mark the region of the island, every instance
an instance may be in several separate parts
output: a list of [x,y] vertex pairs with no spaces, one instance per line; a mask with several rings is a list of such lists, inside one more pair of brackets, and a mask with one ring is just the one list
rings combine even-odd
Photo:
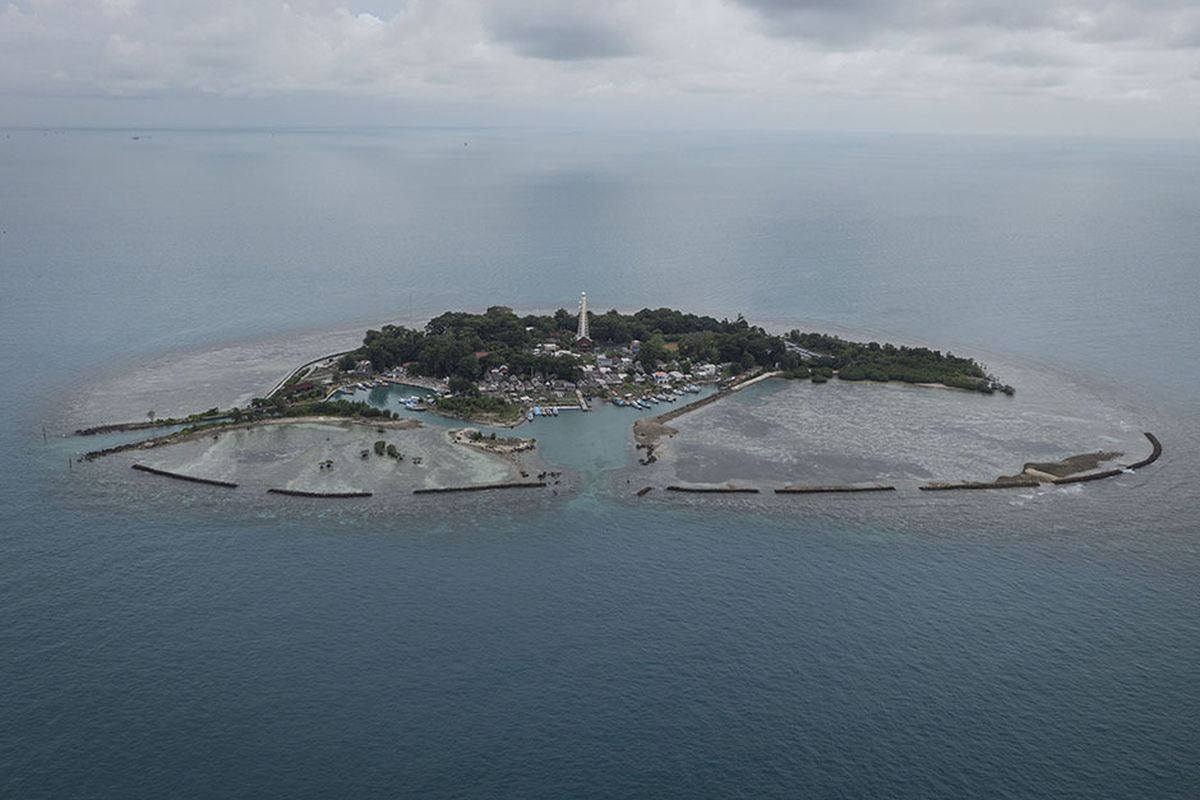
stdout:
[[[536,460],[537,439],[497,434],[495,429],[516,428],[540,418],[591,411],[596,402],[638,411],[629,430],[637,463],[647,467],[658,462],[660,442],[679,433],[669,422],[767,380],[865,382],[894,382],[980,394],[1016,394],[975,359],[923,347],[852,341],[826,333],[793,330],[774,334],[740,316],[719,319],[668,308],[591,313],[585,292],[574,314],[562,308],[551,314],[521,314],[499,304],[480,312],[446,311],[422,326],[387,325],[366,331],[359,347],[303,364],[245,407],[210,409],[182,417],[100,425],[75,431],[77,435],[125,433],[168,427],[166,433],[85,452],[80,460],[201,441],[265,426],[333,424],[362,427],[364,432],[341,452],[331,445],[313,444],[316,478],[269,490],[282,495],[343,498],[372,496],[372,491],[329,478],[354,472],[344,466],[359,449],[362,463],[393,463],[395,473],[408,475],[414,494],[499,488],[557,487],[561,473]],[[1110,476],[1153,462],[1162,446],[1147,433],[1154,449],[1149,460],[1095,472],[1122,453],[1104,451],[1067,457],[1052,464],[1027,464],[1020,474],[991,481],[933,481],[920,489],[1013,488]],[[436,481],[412,467],[437,458],[438,448],[452,448],[460,462],[491,481],[464,486],[445,474]],[[876,482],[836,485],[789,481],[773,487],[776,495],[892,491],[893,486]],[[168,464],[138,464],[134,467],[147,473],[236,489],[235,475],[201,476],[175,472]],[[758,488],[729,484],[687,486],[673,483],[667,490],[698,494],[758,494]],[[471,424],[442,434],[416,434],[423,413]],[[408,446],[403,439],[368,441],[371,430],[378,434],[418,436]],[[422,452],[401,466],[406,447]],[[386,388],[387,404],[370,393]],[[478,459],[491,459],[496,469],[483,469]],[[636,494],[642,498],[654,487],[645,485]],[[396,390],[405,395],[396,406]]]
[[481,313],[447,312],[431,320],[422,330],[392,324],[367,332],[359,349],[304,366],[292,374],[270,397],[255,401],[255,408],[272,407],[282,412],[293,405],[332,400],[352,388],[388,382],[424,386],[438,393],[411,406],[483,424],[515,424],[532,414],[583,405],[593,398],[641,408],[692,391],[703,384],[732,385],[771,372],[789,379],[898,381],[987,393],[1015,391],[989,374],[975,360],[925,348],[854,342],[825,334],[794,331],[776,336],[738,316],[732,321],[665,308],[641,310],[628,315],[612,309],[600,315],[586,311],[586,294],[576,315],[560,309],[552,315],[517,315],[510,307],[494,306]]

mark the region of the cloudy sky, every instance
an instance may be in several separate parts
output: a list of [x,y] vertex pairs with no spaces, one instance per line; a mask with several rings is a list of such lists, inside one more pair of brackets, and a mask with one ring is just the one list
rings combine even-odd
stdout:
[[0,124],[71,125],[148,124],[532,124],[676,127],[971,131],[1036,133],[1083,132],[1159,136],[1200,136],[1200,0],[685,0],[341,0],[0,0]]

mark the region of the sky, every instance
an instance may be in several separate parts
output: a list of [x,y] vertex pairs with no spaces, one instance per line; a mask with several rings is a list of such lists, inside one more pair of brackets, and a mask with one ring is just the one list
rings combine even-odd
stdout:
[[514,125],[652,128],[845,130],[1103,135],[1200,138],[1200,0],[966,0],[508,0],[288,0],[0,0],[0,126],[227,126]]

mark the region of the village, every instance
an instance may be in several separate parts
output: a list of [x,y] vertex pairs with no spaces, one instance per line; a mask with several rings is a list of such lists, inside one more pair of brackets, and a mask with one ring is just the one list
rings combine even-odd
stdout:
[[[579,300],[578,320],[573,336],[547,336],[522,351],[532,363],[527,367],[516,367],[503,362],[492,365],[494,353],[487,350],[472,351],[471,357],[481,365],[478,380],[470,381],[456,375],[437,377],[421,373],[419,361],[411,360],[380,371],[373,359],[343,353],[303,365],[265,399],[277,397],[283,402],[350,400],[359,392],[392,385],[418,388],[426,391],[401,398],[400,403],[411,411],[430,411],[483,422],[516,424],[542,416],[555,416],[564,411],[589,411],[591,402],[604,399],[619,407],[644,410],[700,391],[703,384],[713,384],[730,374],[731,366],[676,358],[673,342],[661,347],[662,358],[646,359],[641,340],[634,339],[623,345],[606,342],[602,348],[591,338],[586,293]],[[536,329],[528,325],[526,334],[534,334]]]

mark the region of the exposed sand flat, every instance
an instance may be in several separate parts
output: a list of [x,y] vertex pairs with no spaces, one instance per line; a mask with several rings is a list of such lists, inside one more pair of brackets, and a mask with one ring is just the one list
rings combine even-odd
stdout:
[[[515,455],[502,455],[452,444],[442,428],[426,428],[414,420],[378,421],[354,421],[337,418],[308,418],[201,432],[153,449],[150,453],[137,449],[138,457],[153,469],[183,475],[194,475],[239,484],[244,492],[274,489],[302,496],[366,496],[370,494],[409,494],[413,489],[471,484],[500,483],[520,479],[521,465]],[[382,455],[376,451],[376,443],[382,443]]]
[[[980,488],[1029,487],[1095,468],[1118,454],[1140,448],[1143,437],[1118,408],[1112,408],[1051,375],[1013,371],[1022,393],[1015,397],[960,391],[927,392],[910,384],[840,383],[817,385],[807,381],[766,381],[699,407],[663,426],[661,419],[640,419],[634,431],[637,444],[655,446],[655,460],[632,473],[657,485],[717,484],[727,481],[745,482],[771,490],[793,486],[832,487],[880,484],[906,491],[948,475]],[[997,483],[996,475],[1012,475],[1022,463],[1045,474],[1022,474]],[[1062,453],[1081,453],[1066,460]]]
[[1048,475],[1051,479],[1061,478],[1096,469],[1102,464],[1116,459],[1125,454],[1121,452],[1097,451],[1067,457],[1055,462],[1031,462],[1024,465],[1023,472],[1028,474]]

